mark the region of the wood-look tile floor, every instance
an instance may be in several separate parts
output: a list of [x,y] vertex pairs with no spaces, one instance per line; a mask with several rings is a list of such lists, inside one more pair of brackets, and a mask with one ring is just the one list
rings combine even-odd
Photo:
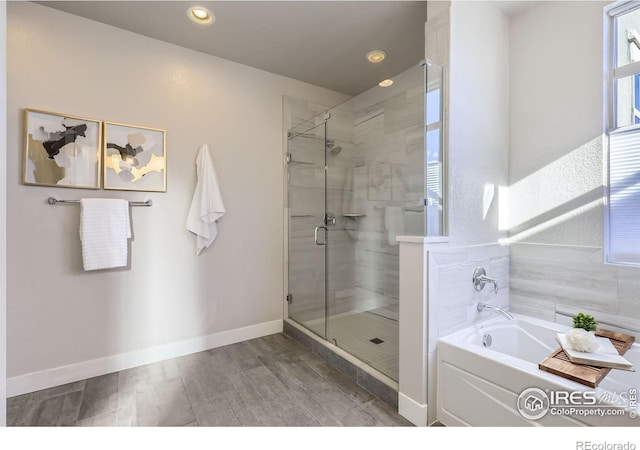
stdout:
[[412,426],[409,422],[397,414],[393,408],[326,364],[323,360],[282,333],[260,338],[60,386],[7,399],[7,425],[13,426]]

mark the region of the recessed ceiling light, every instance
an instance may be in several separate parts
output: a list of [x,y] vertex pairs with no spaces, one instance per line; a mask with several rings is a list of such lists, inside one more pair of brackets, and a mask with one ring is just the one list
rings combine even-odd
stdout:
[[368,52],[366,56],[367,60],[373,63],[378,63],[382,61],[386,58],[387,55],[385,51],[379,50],[371,50],[373,51]]
[[212,24],[215,20],[215,16],[207,9],[203,7],[198,6],[195,6],[188,8],[187,13],[188,17],[193,21],[199,24]]
[[388,79],[381,81],[379,84],[379,86],[384,87],[388,87],[392,85],[393,85],[394,81],[390,79]]

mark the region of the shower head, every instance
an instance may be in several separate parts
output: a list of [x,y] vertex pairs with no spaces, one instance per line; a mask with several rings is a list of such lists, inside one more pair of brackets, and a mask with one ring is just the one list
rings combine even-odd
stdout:
[[333,156],[337,155],[342,151],[342,147],[338,145],[336,145],[335,141],[331,139],[327,139],[326,147]]

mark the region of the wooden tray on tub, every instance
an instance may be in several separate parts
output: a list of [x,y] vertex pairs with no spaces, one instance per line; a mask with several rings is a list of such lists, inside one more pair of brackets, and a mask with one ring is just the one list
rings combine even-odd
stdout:
[[[539,364],[539,369],[568,379],[590,387],[595,388],[609,372],[611,368],[598,367],[587,365],[575,364],[569,361],[568,357],[560,347]],[[609,338],[612,343],[620,355],[624,355],[635,341],[635,337],[625,334],[608,330],[598,329],[595,334],[597,336]]]

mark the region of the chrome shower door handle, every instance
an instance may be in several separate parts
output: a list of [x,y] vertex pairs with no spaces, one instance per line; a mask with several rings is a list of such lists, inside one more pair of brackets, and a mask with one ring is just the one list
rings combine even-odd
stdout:
[[[326,245],[327,243],[327,228],[324,226],[316,226],[314,230],[314,234],[315,244],[318,245]],[[324,240],[321,242],[318,241],[318,232],[320,229],[324,230]]]

